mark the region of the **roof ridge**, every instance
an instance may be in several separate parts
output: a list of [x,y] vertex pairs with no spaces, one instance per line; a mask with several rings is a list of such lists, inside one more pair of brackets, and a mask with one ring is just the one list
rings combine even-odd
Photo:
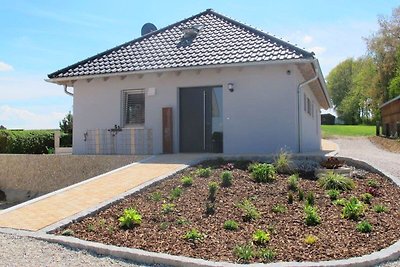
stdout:
[[304,49],[300,48],[295,45],[294,45],[275,36],[269,34],[255,27],[253,27],[245,23],[239,21],[230,17],[210,9],[205,10],[209,12],[238,26],[245,28],[250,31],[257,34],[262,35],[271,39],[272,39],[278,43],[283,43],[288,46],[295,50],[299,50],[303,53],[313,58],[315,54],[313,52],[309,52]]
[[54,78],[59,74],[73,68],[97,58],[126,46],[142,40],[158,33],[164,31],[177,25],[183,23],[187,22],[187,21],[211,12],[218,14],[210,8],[203,11],[201,12],[184,19],[173,23],[166,26],[157,30],[141,36],[132,40],[126,42],[122,44],[106,50],[107,51],[104,51],[87,58],[63,68],[56,71],[52,73],[48,74],[48,78]]

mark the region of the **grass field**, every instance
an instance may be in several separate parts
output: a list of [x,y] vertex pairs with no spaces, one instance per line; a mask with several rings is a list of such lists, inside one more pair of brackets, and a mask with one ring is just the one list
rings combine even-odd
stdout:
[[327,138],[337,136],[371,136],[375,135],[375,131],[376,127],[375,126],[361,125],[321,125],[322,132],[322,136],[323,138]]

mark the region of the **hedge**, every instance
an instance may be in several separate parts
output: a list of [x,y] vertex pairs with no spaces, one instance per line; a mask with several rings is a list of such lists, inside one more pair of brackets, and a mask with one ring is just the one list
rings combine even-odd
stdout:
[[[21,154],[48,154],[48,148],[54,148],[54,131],[46,130],[22,130],[18,131],[14,130],[0,130],[0,153]],[[62,134],[61,142],[62,142],[64,146],[67,146],[71,139],[68,135]]]

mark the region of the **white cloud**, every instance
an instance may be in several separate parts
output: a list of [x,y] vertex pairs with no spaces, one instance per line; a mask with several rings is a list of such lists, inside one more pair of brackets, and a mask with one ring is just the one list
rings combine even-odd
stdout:
[[314,38],[313,37],[309,35],[305,35],[302,40],[304,42],[302,43],[308,44],[312,42]]
[[18,108],[13,107],[8,105],[2,105],[0,108],[0,123],[10,129],[16,128],[21,129],[53,129],[58,128],[58,124],[66,114],[59,112],[47,112],[44,110],[41,112],[33,112],[26,109]]
[[14,69],[12,66],[4,62],[0,61],[0,72],[5,71],[13,71]]

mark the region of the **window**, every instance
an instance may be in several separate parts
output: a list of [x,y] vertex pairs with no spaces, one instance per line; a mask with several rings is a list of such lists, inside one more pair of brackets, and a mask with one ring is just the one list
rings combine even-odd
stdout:
[[304,111],[307,112],[307,98],[305,92],[304,95]]
[[311,109],[312,109],[311,105],[311,101],[307,96],[307,112],[310,116],[312,113]]
[[134,126],[143,125],[145,121],[145,97],[144,90],[128,90],[123,92],[123,126]]

